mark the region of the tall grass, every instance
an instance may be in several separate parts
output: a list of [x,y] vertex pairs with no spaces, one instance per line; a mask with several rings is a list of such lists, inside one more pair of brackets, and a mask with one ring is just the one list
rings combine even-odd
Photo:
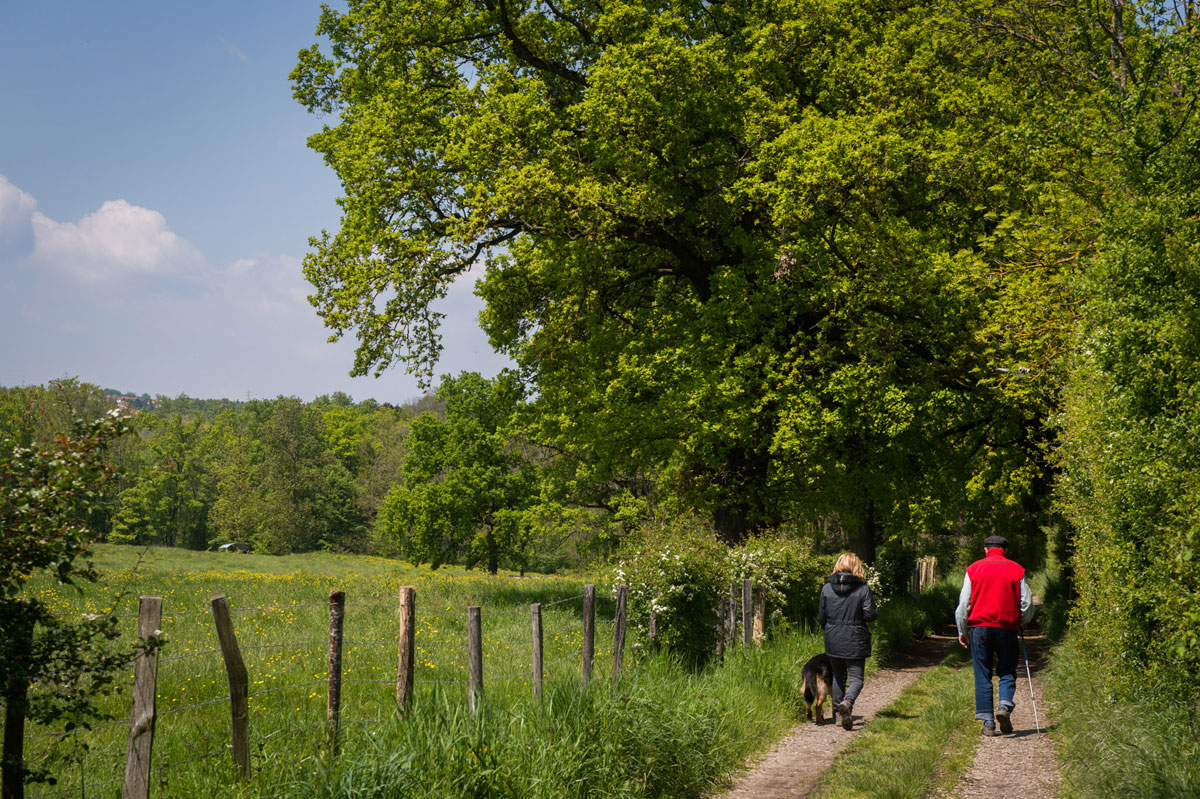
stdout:
[[[95,613],[116,607],[132,644],[138,594],[163,596],[166,645],[161,654],[152,784],[155,797],[195,796],[689,796],[698,795],[799,716],[798,665],[822,647],[818,635],[783,635],[761,650],[731,653],[724,664],[692,674],[662,656],[637,660],[640,642],[632,637],[626,655],[628,670],[617,691],[610,683],[612,606],[600,585],[594,679],[586,692],[579,687],[581,579],[493,577],[451,568],[433,571],[382,559],[319,555],[285,557],[151,550],[140,562],[130,547],[99,547],[96,560],[105,580],[79,594],[45,581],[29,588],[62,613]],[[25,751],[31,764],[49,763],[59,780],[56,786],[30,786],[27,796],[118,796],[124,763],[128,692],[110,698],[106,725],[65,736],[32,727]],[[228,690],[211,617],[205,610],[212,593],[227,594],[251,683],[252,780],[238,783],[229,750]],[[342,753],[331,761],[324,739],[328,590],[347,591]],[[417,585],[417,692],[412,712],[400,722],[394,706],[398,587]],[[472,717],[466,709],[465,609],[469,605],[482,605],[485,670],[481,713]],[[540,705],[532,699],[529,603],[543,602],[547,685]]]
[[777,736],[802,713],[797,665],[820,648],[815,636],[785,635],[764,649],[734,654],[723,664],[690,674],[662,655],[638,664],[616,688],[603,683],[581,692],[576,681],[559,681],[548,692],[541,708],[528,701],[499,706],[486,702],[481,713],[471,718],[462,703],[438,701],[423,703],[406,721],[391,722],[368,739],[360,736],[337,762],[321,762],[313,774],[298,774],[285,793],[291,798],[370,799],[377,797],[699,797],[714,787],[748,755]]
[[1048,673],[1047,693],[1059,721],[1055,734],[1059,742],[1058,753],[1069,792],[1078,799],[1108,799],[1112,797],[1155,797],[1159,799],[1197,799],[1200,795],[1200,707],[1186,705],[1166,685],[1150,691],[1138,686],[1115,684],[1069,634],[1063,644],[1056,648]]
[[[62,615],[114,611],[120,616],[128,646],[135,641],[137,595],[159,595],[164,601],[162,628],[167,641],[161,653],[157,684],[158,712],[152,774],[156,797],[272,793],[283,771],[322,752],[325,717],[329,589],[346,590],[343,713],[349,731],[373,727],[394,715],[398,587],[417,585],[416,675],[419,700],[437,693],[448,702],[465,704],[466,656],[465,607],[482,605],[486,690],[494,705],[531,694],[530,602],[543,602],[544,650],[547,677],[578,680],[582,582],[573,579],[490,577],[457,569],[430,570],[383,559],[324,555],[277,557],[153,549],[140,559],[134,548],[100,546],[95,554],[103,581],[80,592],[46,580],[32,582],[28,589]],[[31,785],[27,796],[118,796],[125,760],[130,677],[125,690],[100,704],[110,718],[92,730],[80,729],[67,736],[33,725],[27,730],[26,759],[32,766],[47,765],[58,781],[54,786]],[[237,786],[230,754],[228,687],[208,601],[215,592],[227,595],[249,676],[253,779],[249,786]],[[595,678],[606,679],[611,651],[611,625],[597,624]],[[612,618],[611,600],[597,601],[597,620]]]

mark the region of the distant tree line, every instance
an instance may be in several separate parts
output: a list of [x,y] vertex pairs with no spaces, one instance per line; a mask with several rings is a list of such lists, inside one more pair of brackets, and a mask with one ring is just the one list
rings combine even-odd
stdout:
[[[112,443],[107,454],[118,472],[88,509],[87,525],[111,542],[209,549],[232,542],[258,552],[276,554],[321,550],[399,554],[421,562],[479,565],[488,569],[552,569],[585,555],[611,537],[610,521],[596,504],[585,508],[557,478],[548,453],[523,441],[512,425],[521,397],[515,381],[503,375],[491,381],[471,373],[446,378],[437,392],[402,405],[354,400],[340,391],[307,403],[293,397],[245,401],[158,397],[129,418],[134,433]],[[114,410],[119,393],[67,378],[39,386],[0,388],[0,436],[16,447],[51,442],[69,431],[76,420],[95,420]]]

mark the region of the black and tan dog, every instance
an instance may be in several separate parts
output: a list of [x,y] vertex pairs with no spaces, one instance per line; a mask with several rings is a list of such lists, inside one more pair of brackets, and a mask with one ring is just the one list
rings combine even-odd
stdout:
[[[813,719],[815,714],[815,722],[820,725],[824,722],[823,705],[826,698],[831,696],[832,690],[832,667],[829,657],[822,653],[811,658],[802,668],[801,676],[806,707],[806,718]],[[831,700],[831,716],[832,714],[832,698]]]

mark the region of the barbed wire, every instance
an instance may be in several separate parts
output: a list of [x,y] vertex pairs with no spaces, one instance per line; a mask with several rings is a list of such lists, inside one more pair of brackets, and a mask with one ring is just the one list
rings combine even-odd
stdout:
[[249,693],[247,697],[253,697],[285,690],[293,688],[309,686],[320,683],[324,683],[328,682],[328,677],[322,678],[310,681],[285,685]]
[[101,782],[93,783],[85,783],[82,785],[50,792],[26,795],[26,799],[46,799],[50,797],[62,796],[84,791],[84,789],[101,787],[107,785],[123,782],[123,778],[120,778]]
[[110,727],[119,726],[128,724],[128,722],[123,720],[116,720],[86,727],[81,726],[69,731],[58,731],[27,734],[23,737],[27,739],[35,739],[53,737],[63,737],[71,735],[85,733]]
[[328,607],[328,602],[314,602],[310,603],[296,603],[288,605],[268,605],[248,607],[243,608],[239,607],[229,607],[230,613],[245,613],[264,610],[277,611],[289,610],[297,608],[320,607]]
[[213,649],[202,650],[192,653],[187,653],[165,657],[160,657],[158,662],[163,663],[178,660],[196,657],[202,657],[221,652],[220,648],[211,648]]
[[261,745],[262,743],[275,737],[287,735],[300,731],[312,729],[327,723],[323,721],[319,721],[306,725],[295,726],[284,730],[278,730],[267,734],[255,740],[255,742]]
[[223,753],[232,749],[232,744],[226,744],[218,748],[183,759],[171,762],[154,767],[155,772],[162,771],[198,760],[203,759],[219,754]]
[[200,702],[178,708],[174,708],[156,713],[159,717],[176,714],[185,711],[220,703],[230,702],[230,697],[227,695],[214,699]]
[[581,599],[585,597],[585,594],[581,594],[573,596],[547,603],[543,603],[542,607],[545,608],[572,601],[577,599]]

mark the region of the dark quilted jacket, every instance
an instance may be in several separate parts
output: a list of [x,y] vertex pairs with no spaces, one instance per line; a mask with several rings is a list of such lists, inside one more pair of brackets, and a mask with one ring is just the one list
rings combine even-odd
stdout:
[[840,658],[867,658],[871,651],[871,638],[866,622],[873,621],[878,615],[877,607],[866,581],[850,573],[840,572],[830,576],[821,589],[818,616],[818,622],[824,631],[825,649],[827,655]]

